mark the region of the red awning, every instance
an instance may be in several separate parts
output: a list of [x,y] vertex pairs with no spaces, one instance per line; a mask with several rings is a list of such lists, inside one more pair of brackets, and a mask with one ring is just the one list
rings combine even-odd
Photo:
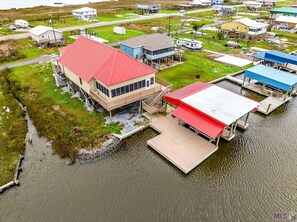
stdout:
[[177,107],[173,113],[171,114],[174,116],[193,127],[204,134],[214,139],[218,138],[223,132],[225,126],[215,121],[201,113],[193,112],[188,109],[184,108],[182,104],[181,106]]

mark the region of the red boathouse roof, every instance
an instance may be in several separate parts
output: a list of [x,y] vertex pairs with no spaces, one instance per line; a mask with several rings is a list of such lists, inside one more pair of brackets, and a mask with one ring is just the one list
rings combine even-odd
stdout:
[[228,126],[249,112],[255,110],[259,105],[259,103],[220,87],[212,84],[198,82],[167,94],[163,98],[168,102],[178,107],[175,110],[172,114],[174,116],[198,130],[209,137],[215,139],[222,135],[224,128]]
[[81,36],[76,40],[73,44],[66,48],[62,48],[63,55],[58,59],[58,62],[85,81],[89,83],[92,77],[108,86],[116,84],[147,75],[152,74],[156,72],[156,70],[125,54],[118,50],[114,48],[95,41]]

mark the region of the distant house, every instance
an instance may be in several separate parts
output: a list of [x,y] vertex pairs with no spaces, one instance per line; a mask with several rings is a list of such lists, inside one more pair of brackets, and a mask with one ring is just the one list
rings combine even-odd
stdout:
[[223,5],[224,4],[224,0],[211,0],[212,5]]
[[156,70],[150,67],[114,48],[84,37],[80,36],[73,44],[68,47],[61,50],[62,55],[57,61],[61,73],[67,78],[68,86],[72,92],[79,92],[80,96],[85,100],[86,104],[91,104],[98,103],[108,111],[110,111],[123,106],[146,98],[162,91],[162,87],[155,78]]
[[211,0],[193,0],[191,1],[193,2],[189,3],[195,7],[206,7],[211,6],[212,2]]
[[236,13],[237,9],[235,6],[221,5],[214,5],[213,8],[214,12],[218,15],[220,16],[224,16],[227,17],[232,16]]
[[43,45],[44,46],[53,44],[57,43],[58,44],[63,44],[65,40],[63,37],[62,33],[63,32],[57,29],[54,29],[50,27],[39,25],[29,30],[29,32],[33,41],[39,45]]
[[161,6],[160,4],[150,3],[139,3],[141,4],[137,4],[137,9],[140,15],[141,14],[148,14],[159,13],[161,10]]
[[276,0],[254,0],[257,2],[262,3],[263,6],[270,7],[274,7],[276,4]]
[[280,16],[275,19],[275,23],[276,25],[280,25],[286,27],[290,29],[296,29],[297,27],[297,17],[281,16]]
[[84,8],[77,9],[72,11],[72,14],[76,19],[86,21],[93,21],[93,19],[97,19],[97,10],[92,8],[86,7],[82,7]]
[[262,3],[261,2],[253,1],[247,1],[243,2],[243,3],[246,8],[246,9],[251,10],[257,10],[261,8],[262,7]]
[[257,22],[248,18],[244,18],[240,19],[225,23],[221,25],[220,31],[230,37],[241,38],[245,38],[253,36],[257,36],[266,33],[268,26],[268,24],[259,22]]
[[129,39],[120,42],[120,50],[124,53],[134,58],[143,59],[147,63],[151,65],[158,63],[160,63],[165,60],[168,64],[168,59],[172,59],[170,60],[173,61],[174,49],[174,39],[163,34],[156,33],[154,34],[144,35]]
[[271,19],[275,19],[280,16],[286,16],[293,17],[297,17],[297,8],[289,7],[280,7],[282,8],[277,8],[270,10],[270,15]]

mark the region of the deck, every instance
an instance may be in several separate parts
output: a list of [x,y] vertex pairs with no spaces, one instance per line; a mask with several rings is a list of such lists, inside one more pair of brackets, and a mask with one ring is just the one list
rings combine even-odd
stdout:
[[279,92],[271,90],[268,90],[259,85],[254,84],[258,81],[254,81],[254,80],[249,83],[245,83],[242,87],[250,90],[259,94],[267,97],[267,98],[261,101],[258,109],[257,112],[267,115],[274,111],[276,109],[284,104],[293,98],[289,96],[285,97],[285,95]]
[[187,174],[216,151],[219,148],[191,131],[182,126],[178,124],[178,120],[169,115],[159,119],[157,119],[150,124],[150,126],[161,134],[154,138],[147,141],[147,144],[182,171]]

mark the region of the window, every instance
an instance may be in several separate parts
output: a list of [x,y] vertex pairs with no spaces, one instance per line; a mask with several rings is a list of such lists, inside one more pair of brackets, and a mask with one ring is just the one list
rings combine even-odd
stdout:
[[155,84],[154,83],[154,77],[151,77],[150,82],[151,85]]
[[[107,96],[109,97],[109,90],[102,85],[100,83],[96,82],[96,88]],[[112,93],[113,95],[113,92]]]
[[82,80],[83,79],[79,78],[79,81],[82,86]]
[[[127,85],[111,90],[111,93],[112,97],[116,97],[122,95],[136,90],[141,88],[148,87],[149,87],[152,81],[154,82],[154,78],[152,77],[149,81],[149,78],[146,82],[146,80],[143,80]],[[107,91],[108,95],[110,94]]]

